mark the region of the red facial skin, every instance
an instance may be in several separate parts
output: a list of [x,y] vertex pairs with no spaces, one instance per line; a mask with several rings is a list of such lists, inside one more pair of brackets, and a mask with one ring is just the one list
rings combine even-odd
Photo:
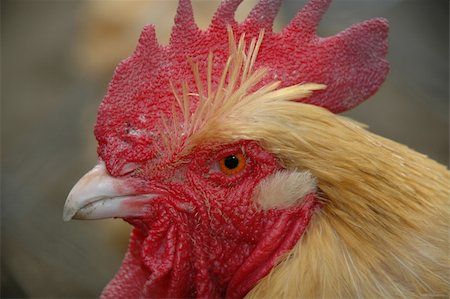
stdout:
[[[130,242],[129,251],[119,272],[102,294],[102,298],[137,297],[199,297],[203,298],[234,297],[243,297],[263,277],[269,272],[276,263],[276,259],[295,245],[306,228],[316,204],[313,193],[306,196],[302,205],[288,209],[259,210],[252,196],[256,185],[265,177],[281,169],[275,157],[264,151],[256,142],[244,141],[236,144],[218,147],[206,146],[196,150],[184,159],[185,163],[174,168],[169,165],[154,167],[143,166],[138,176],[130,177],[129,181],[141,193],[157,192],[163,195],[155,199],[146,207],[147,213],[142,217],[124,219],[135,227]],[[228,176],[222,173],[213,165],[223,157],[244,152],[247,159],[246,167],[239,174]]]

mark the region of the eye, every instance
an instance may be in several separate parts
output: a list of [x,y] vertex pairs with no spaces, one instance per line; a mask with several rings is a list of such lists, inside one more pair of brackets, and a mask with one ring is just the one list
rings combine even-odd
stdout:
[[233,155],[231,155],[227,156],[219,161],[219,164],[221,172],[227,175],[232,175],[236,174],[240,172],[245,168],[246,164],[246,157],[241,153]]

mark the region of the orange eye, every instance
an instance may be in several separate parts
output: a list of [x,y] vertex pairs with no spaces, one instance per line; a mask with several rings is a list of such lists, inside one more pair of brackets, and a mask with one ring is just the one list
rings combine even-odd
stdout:
[[231,155],[224,158],[219,161],[220,170],[225,174],[228,175],[232,175],[236,174],[240,172],[245,168],[246,164],[246,160],[245,156],[241,153],[238,154],[232,155]]

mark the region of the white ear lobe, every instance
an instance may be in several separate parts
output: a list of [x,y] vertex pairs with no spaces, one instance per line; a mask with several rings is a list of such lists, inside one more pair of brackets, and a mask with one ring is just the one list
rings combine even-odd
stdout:
[[284,209],[296,206],[302,203],[304,196],[316,190],[316,180],[309,171],[297,171],[281,170],[263,179],[256,187],[253,196],[254,201],[260,209],[267,210],[276,208],[280,209]]

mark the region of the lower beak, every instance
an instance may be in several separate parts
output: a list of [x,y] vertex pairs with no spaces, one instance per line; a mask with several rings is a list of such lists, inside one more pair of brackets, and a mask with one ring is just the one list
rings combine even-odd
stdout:
[[90,171],[83,176],[72,189],[69,194],[65,203],[63,214],[63,220],[68,221],[73,218],[78,219],[100,219],[105,218],[139,216],[144,213],[149,202],[159,195],[153,194],[137,194],[125,179],[121,178],[116,178],[109,175],[103,162],[100,162]]

